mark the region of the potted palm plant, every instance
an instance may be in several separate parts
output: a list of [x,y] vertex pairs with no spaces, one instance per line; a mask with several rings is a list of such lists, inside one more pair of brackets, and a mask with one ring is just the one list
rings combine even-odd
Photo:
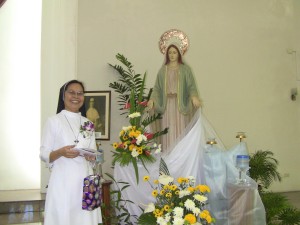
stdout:
[[268,189],[273,182],[282,180],[281,174],[277,171],[279,163],[278,160],[273,157],[274,153],[270,151],[257,150],[254,154],[250,155],[250,160],[249,164],[251,168],[249,172],[250,172],[250,177],[256,181],[258,185],[258,190],[259,192],[266,211],[266,220],[268,225],[273,225],[277,224],[284,225],[289,225],[300,224],[300,211],[291,205],[288,200],[283,194],[270,191]]

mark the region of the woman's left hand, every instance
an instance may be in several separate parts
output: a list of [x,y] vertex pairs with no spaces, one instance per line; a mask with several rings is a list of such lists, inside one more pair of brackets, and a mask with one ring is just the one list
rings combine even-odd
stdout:
[[94,156],[88,155],[90,154],[85,154],[84,156],[86,160],[92,162],[96,160],[96,157]]

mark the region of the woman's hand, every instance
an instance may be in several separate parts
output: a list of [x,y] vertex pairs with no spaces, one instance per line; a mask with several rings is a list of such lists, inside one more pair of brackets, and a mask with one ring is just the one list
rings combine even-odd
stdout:
[[49,162],[53,162],[59,158],[62,157],[70,158],[74,158],[80,155],[79,151],[74,150],[72,149],[76,146],[74,145],[68,145],[70,146],[65,146],[61,148],[51,152],[49,158]]
[[88,154],[84,154],[84,156],[87,161],[94,162],[96,160],[96,156],[92,156]]
[[202,102],[196,97],[194,96],[191,98],[193,106],[196,108],[198,108],[202,106]]
[[79,156],[80,152],[79,154],[79,151],[72,149],[76,146],[75,145],[72,145],[68,146],[64,146],[64,147],[60,149],[61,153],[61,155],[67,158],[74,158],[78,156]]

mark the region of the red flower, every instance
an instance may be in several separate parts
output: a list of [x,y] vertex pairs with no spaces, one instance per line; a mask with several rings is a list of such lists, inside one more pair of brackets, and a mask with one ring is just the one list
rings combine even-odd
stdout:
[[124,106],[124,109],[129,109],[130,107],[130,103],[127,102]]
[[148,102],[146,100],[144,101],[137,103],[141,105],[145,107],[146,107]]
[[146,133],[145,131],[144,135],[146,136],[147,140],[149,140],[153,138],[153,133]]
[[151,155],[151,151],[147,150],[144,151],[146,156],[150,156]]

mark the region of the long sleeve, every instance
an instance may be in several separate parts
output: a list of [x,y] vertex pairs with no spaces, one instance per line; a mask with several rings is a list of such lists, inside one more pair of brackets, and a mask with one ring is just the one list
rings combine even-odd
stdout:
[[47,167],[52,167],[53,164],[49,162],[50,154],[54,149],[54,145],[55,141],[56,133],[55,123],[53,118],[49,118],[46,122],[43,129],[41,141],[40,152],[40,159],[46,163]]

